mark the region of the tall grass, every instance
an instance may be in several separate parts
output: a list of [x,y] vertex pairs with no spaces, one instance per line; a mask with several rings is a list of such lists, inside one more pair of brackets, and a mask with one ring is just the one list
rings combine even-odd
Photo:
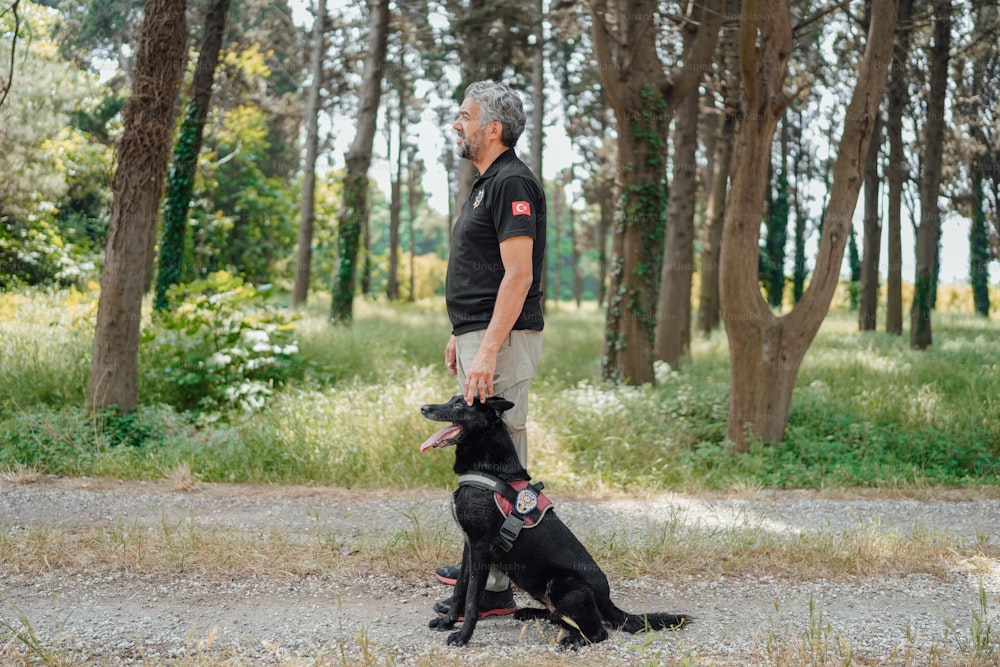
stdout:
[[[801,368],[785,442],[775,445],[753,444],[748,455],[733,454],[724,439],[729,387],[727,342],[723,332],[695,339],[680,371],[658,364],[655,386],[619,387],[599,382],[603,318],[593,303],[578,309],[566,303],[549,305],[542,365],[532,391],[529,466],[535,476],[568,487],[596,486],[614,489],[719,489],[764,486],[776,487],[994,485],[1000,480],[1000,329],[999,322],[956,313],[935,313],[935,345],[925,352],[910,351],[907,338],[857,332],[853,314],[830,314]],[[186,465],[195,478],[207,481],[295,482],[370,487],[438,487],[452,484],[451,457],[440,453],[419,454],[418,446],[437,426],[420,418],[419,405],[448,398],[458,387],[441,362],[449,327],[441,303],[395,304],[358,300],[352,326],[331,326],[319,298],[298,318],[296,335],[308,365],[304,378],[276,392],[264,409],[209,423],[156,404],[143,404],[135,415],[89,414],[83,407],[95,307],[92,294],[35,291],[0,295],[0,469],[22,466],[57,474],[154,478]]]

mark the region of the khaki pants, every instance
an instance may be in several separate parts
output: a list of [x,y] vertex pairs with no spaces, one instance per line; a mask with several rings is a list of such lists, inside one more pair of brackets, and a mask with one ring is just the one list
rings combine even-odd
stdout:
[[[539,364],[542,348],[542,332],[531,330],[514,330],[498,354],[494,380],[494,394],[514,403],[514,407],[503,413],[503,420],[513,440],[518,457],[523,467],[527,468],[527,421],[529,386]],[[457,371],[460,393],[464,385],[467,368],[472,362],[485,335],[485,329],[462,334],[456,337],[457,351]],[[490,591],[502,591],[509,587],[510,582],[507,576],[495,568],[491,568],[485,588]]]
[[[503,414],[503,419],[512,438],[522,466],[527,467],[527,437],[526,426],[528,410],[529,386],[539,364],[542,348],[542,332],[531,330],[514,330],[498,354],[494,382],[494,394],[514,403],[514,407]],[[485,329],[457,335],[457,371],[460,393],[464,384],[468,365],[472,363],[485,335]]]

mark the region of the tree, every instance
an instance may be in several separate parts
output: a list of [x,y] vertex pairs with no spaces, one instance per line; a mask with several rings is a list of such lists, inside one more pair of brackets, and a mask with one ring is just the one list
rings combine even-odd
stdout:
[[694,93],[714,50],[723,16],[723,1],[715,0],[693,5],[691,20],[684,21],[683,30],[696,36],[686,40],[682,63],[669,74],[665,73],[657,48],[655,22],[657,3],[653,0],[620,3],[596,0],[591,3],[594,40],[602,83],[617,120],[618,178],[621,183],[621,205],[613,234],[612,255],[603,358],[603,376],[632,384],[645,384],[653,381],[653,349],[666,202],[665,164],[667,131],[673,111],[684,97]]
[[872,331],[876,329],[876,317],[878,304],[879,282],[879,264],[881,248],[882,225],[878,205],[879,180],[878,173],[878,159],[881,140],[881,116],[878,116],[865,163],[864,177],[863,249],[860,274],[859,307],[859,331]]
[[158,311],[168,308],[167,290],[180,282],[187,235],[189,207],[193,191],[198,158],[201,149],[205,122],[211,101],[214,75],[219,58],[230,0],[211,0],[206,10],[203,41],[174,152],[172,166],[167,176],[166,197],[154,306]]
[[910,34],[912,29],[911,15],[913,0],[899,0],[898,15],[890,77],[887,88],[886,129],[889,151],[888,162],[886,166],[888,193],[888,224],[887,247],[888,258],[886,315],[885,330],[892,335],[901,335],[903,328],[902,305],[902,255],[901,224],[903,191],[908,174],[903,136],[903,118],[908,100],[908,79],[906,66],[909,55]]
[[948,85],[948,71],[951,43],[952,4],[950,0],[937,0],[933,5],[933,43],[929,52],[930,81],[927,102],[927,111],[923,134],[924,149],[920,187],[920,220],[917,228],[914,294],[910,313],[911,319],[910,344],[913,349],[925,349],[932,344],[931,317],[933,294],[936,290],[936,272],[938,253],[940,218],[939,197],[941,187],[945,121],[945,101]]
[[313,231],[315,211],[315,171],[319,145],[318,116],[320,109],[320,92],[323,82],[323,54],[325,50],[324,29],[326,18],[326,0],[317,0],[316,14],[313,24],[310,62],[311,82],[308,92],[305,112],[306,134],[306,154],[303,166],[303,179],[292,302],[296,304],[304,304],[307,300],[311,275]]
[[87,393],[87,405],[95,410],[116,406],[121,412],[132,412],[138,402],[138,350],[143,284],[137,277],[143,274],[164,186],[164,178],[170,156],[175,112],[186,55],[187,31],[184,0],[147,0],[140,39],[136,51],[132,93],[123,111],[123,134],[116,151],[117,163],[112,183],[113,197],[109,226],[105,244],[105,254]]
[[[674,368],[679,368],[681,358],[689,351],[691,334],[691,293],[694,262],[694,231],[695,203],[698,197],[697,161],[699,110],[701,97],[696,90],[678,103],[675,116],[674,146],[671,191],[667,204],[667,223],[664,236],[662,265],[659,282],[656,324],[654,335],[654,356]],[[694,39],[695,35],[689,32],[685,36],[686,40]]]
[[[720,93],[722,101],[721,118],[718,124],[710,189],[704,217],[701,254],[699,264],[701,278],[697,326],[702,333],[709,334],[719,326],[719,264],[724,220],[729,183],[734,134],[740,98],[740,87],[738,63],[738,30],[724,30],[718,54],[720,65]],[[728,7],[733,7],[733,14],[738,7],[734,0],[730,0]]]
[[792,98],[783,89],[793,36],[785,0],[745,0],[741,17],[740,64],[745,94],[743,113],[736,137],[731,191],[727,206],[721,258],[721,306],[730,348],[731,380],[727,437],[738,451],[747,451],[750,437],[773,443],[782,440],[788,419],[794,383],[802,361],[825,316],[837,286],[845,246],[862,179],[861,172],[886,78],[896,17],[896,0],[875,1],[865,52],[859,64],[857,83],[844,115],[844,124],[835,162],[829,203],[825,214],[816,267],[809,287],[795,308],[780,318],[773,314],[759,292],[757,265],[760,229],[772,142],[777,124]]
[[343,205],[339,220],[337,265],[335,271],[331,310],[331,320],[338,323],[349,323],[353,316],[353,300],[356,286],[358,250],[362,231],[368,217],[369,170],[372,157],[372,149],[380,100],[387,43],[389,15],[388,0],[372,0],[367,50],[362,78],[357,130],[352,144],[345,156],[346,168],[344,180]]

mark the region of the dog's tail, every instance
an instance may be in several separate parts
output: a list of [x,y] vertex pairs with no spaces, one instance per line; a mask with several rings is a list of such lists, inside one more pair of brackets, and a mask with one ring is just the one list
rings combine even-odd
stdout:
[[626,612],[612,605],[613,611],[608,619],[609,623],[620,630],[632,633],[655,630],[677,629],[689,622],[692,617],[682,614],[658,613],[634,614]]

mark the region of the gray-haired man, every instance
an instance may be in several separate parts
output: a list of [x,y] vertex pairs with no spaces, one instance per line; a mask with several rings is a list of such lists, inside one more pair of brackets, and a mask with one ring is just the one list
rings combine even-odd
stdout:
[[[521,97],[504,83],[484,80],[467,86],[455,125],[460,156],[473,162],[479,174],[453,228],[445,291],[452,332],[444,353],[448,371],[458,376],[460,389],[467,402],[497,394],[516,404],[503,414],[522,465],[527,466],[527,437],[528,389],[541,357],[543,320],[540,289],[546,236],[546,204],[540,181],[512,150],[526,125]],[[482,616],[512,613],[516,608],[507,578],[495,570],[488,581]],[[454,583],[458,566],[438,567],[437,575],[443,582]],[[437,602],[435,610],[446,614],[451,600]]]

